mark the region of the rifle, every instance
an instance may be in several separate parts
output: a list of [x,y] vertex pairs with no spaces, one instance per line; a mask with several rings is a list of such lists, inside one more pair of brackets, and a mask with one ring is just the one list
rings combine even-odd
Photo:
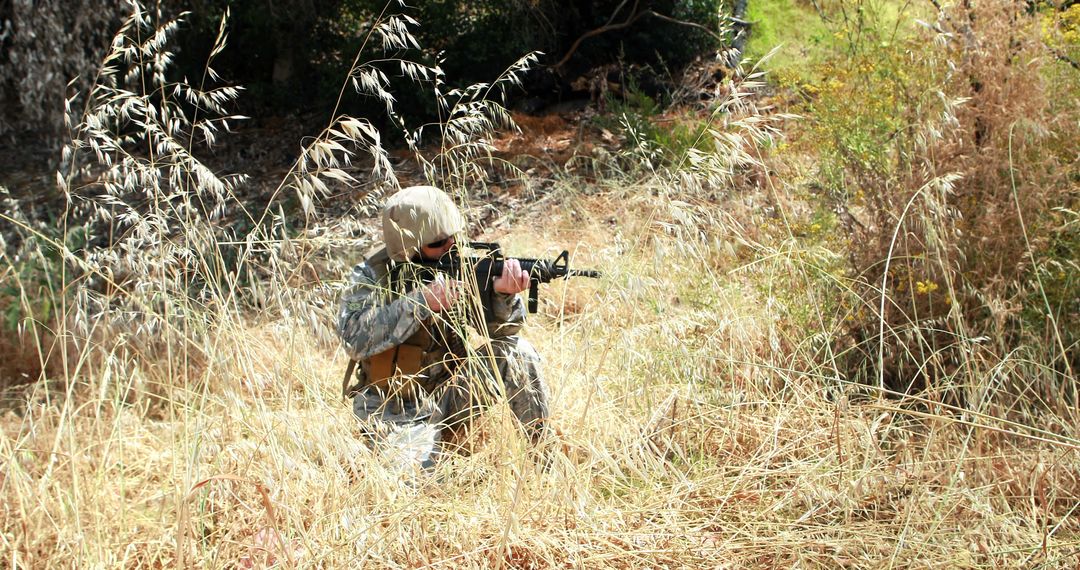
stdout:
[[[499,244],[487,242],[471,242],[470,248],[484,253],[478,256],[464,256],[456,247],[437,260],[420,260],[394,264],[391,270],[391,284],[399,291],[406,273],[411,273],[414,278],[426,283],[431,281],[440,273],[461,281],[474,278],[486,316],[490,320],[493,315],[494,279],[502,275],[505,258]],[[521,268],[530,275],[528,311],[535,314],[538,309],[538,286],[542,283],[547,283],[559,278],[579,277],[600,278],[600,272],[593,270],[570,269],[569,264],[569,252],[565,250],[553,260],[518,258]]]

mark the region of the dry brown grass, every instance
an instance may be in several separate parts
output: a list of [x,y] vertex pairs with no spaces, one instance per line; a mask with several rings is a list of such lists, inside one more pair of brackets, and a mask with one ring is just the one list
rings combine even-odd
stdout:
[[[494,235],[510,253],[539,257],[570,247],[575,265],[598,268],[605,278],[545,285],[541,313],[531,319],[526,334],[544,356],[557,436],[545,445],[546,461],[527,448],[505,405],[484,414],[465,454],[451,456],[429,472],[402,471],[363,444],[360,427],[337,391],[346,358],[328,331],[348,254],[359,256],[372,232],[364,222],[331,219],[290,234],[279,223],[226,240],[203,210],[163,207],[149,213],[186,230],[139,248],[121,239],[97,251],[149,271],[120,277],[107,265],[91,268],[63,244],[65,276],[53,290],[55,344],[42,345],[62,366],[7,394],[0,422],[0,565],[15,568],[76,567],[232,567],[799,568],[1064,568],[1080,564],[1080,440],[1073,410],[1044,407],[1038,415],[1005,402],[1012,389],[1054,372],[1030,350],[974,352],[950,381],[992,394],[967,410],[948,406],[932,391],[903,398],[844,378],[831,347],[842,326],[830,299],[854,285],[828,270],[839,254],[776,223],[801,205],[792,197],[769,202],[788,188],[767,171],[757,145],[776,130],[735,84],[727,114],[713,124],[718,156],[697,156],[691,170],[638,172],[586,188],[567,176],[529,208],[506,213],[513,230]],[[451,183],[478,171],[498,112],[465,95],[451,139],[459,151],[424,163]],[[313,140],[282,189],[293,183],[317,215],[322,193],[312,179],[342,167],[346,153],[330,144],[348,130],[336,116],[330,128]],[[157,180],[172,196],[228,187],[187,185],[196,176]],[[88,199],[115,205],[132,194],[88,193]],[[148,173],[162,164],[133,153],[130,164]],[[366,133],[351,142],[378,155],[381,150]],[[240,251],[239,267],[224,271],[226,255]],[[122,168],[101,178],[125,187]],[[28,318],[22,324],[32,334],[46,325]],[[27,223],[24,231],[44,239],[43,230]],[[84,297],[61,293],[85,285]],[[11,274],[22,260],[3,259]],[[228,205],[228,192],[207,196]]]
[[[732,280],[738,259],[690,259],[675,252],[687,246],[664,229],[676,221],[665,203],[624,190],[575,201],[576,216],[501,236],[507,242],[580,243],[575,263],[599,267],[608,276],[603,282],[548,286],[544,313],[529,324],[528,335],[545,355],[559,440],[550,447],[551,465],[544,471],[526,451],[507,410],[498,407],[483,420],[472,455],[453,457],[429,473],[398,473],[362,445],[357,424],[335,390],[344,359],[340,351],[323,349],[303,326],[283,318],[254,327],[236,324],[216,335],[214,358],[191,379],[170,378],[150,359],[105,358],[63,387],[42,383],[27,392],[25,403],[2,420],[4,560],[14,567],[175,565],[180,559],[200,567],[256,566],[269,555],[283,566],[470,567],[866,567],[1063,567],[1076,562],[1080,482],[1075,444],[1041,442],[1011,434],[1020,428],[938,409],[918,416],[852,389],[827,390],[823,371],[794,352],[771,350],[769,339],[786,335],[748,272]],[[124,396],[127,390],[157,381],[173,383],[162,402]],[[697,229],[727,239],[733,227],[710,222]],[[718,205],[700,205],[699,216],[719,212]]]

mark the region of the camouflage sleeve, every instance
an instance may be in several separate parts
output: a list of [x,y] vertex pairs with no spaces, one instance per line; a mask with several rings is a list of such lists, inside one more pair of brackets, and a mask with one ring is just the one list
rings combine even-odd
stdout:
[[519,295],[510,295],[496,292],[493,296],[493,319],[487,322],[487,328],[491,338],[502,338],[518,334],[525,321],[525,313],[524,304]]
[[430,318],[431,314],[419,289],[404,295],[393,295],[385,285],[380,283],[373,270],[364,262],[354,268],[351,276],[352,286],[342,299],[337,328],[349,355],[356,360],[364,360],[403,343],[421,327],[422,323]]

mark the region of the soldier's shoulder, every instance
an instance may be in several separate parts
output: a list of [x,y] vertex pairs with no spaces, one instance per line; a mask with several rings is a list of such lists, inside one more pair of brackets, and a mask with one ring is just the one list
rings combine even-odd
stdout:
[[353,267],[352,274],[352,278],[354,282],[365,281],[377,282],[387,274],[388,270],[389,259],[384,246],[370,251],[363,261]]
[[372,264],[380,264],[384,265],[389,263],[389,256],[385,246],[377,246],[366,253],[365,258],[365,263]]

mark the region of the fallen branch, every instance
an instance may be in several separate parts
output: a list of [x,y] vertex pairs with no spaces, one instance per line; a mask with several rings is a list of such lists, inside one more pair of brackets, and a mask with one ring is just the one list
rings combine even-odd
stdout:
[[1068,56],[1064,51],[1048,46],[1046,46],[1049,51],[1060,61],[1067,63],[1075,69],[1080,70],[1080,63]]

